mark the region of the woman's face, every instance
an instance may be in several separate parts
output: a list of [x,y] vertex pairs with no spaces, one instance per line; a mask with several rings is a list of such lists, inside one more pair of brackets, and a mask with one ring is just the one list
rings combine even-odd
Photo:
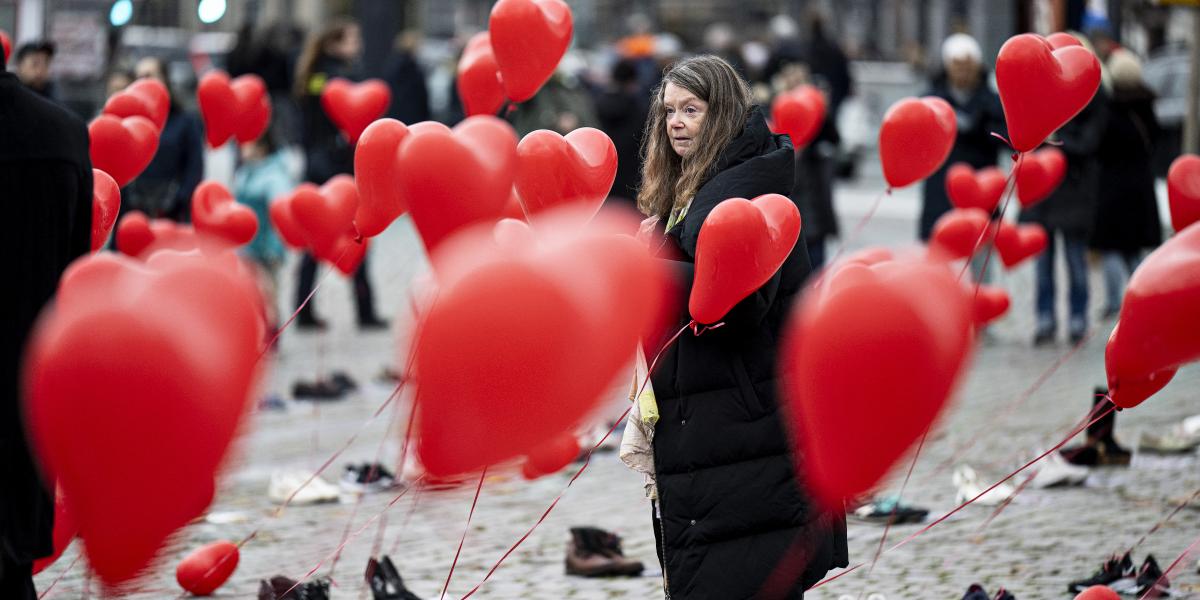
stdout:
[[362,49],[362,41],[360,29],[357,25],[350,25],[346,27],[340,40],[332,42],[328,50],[332,55],[344,61],[351,62],[357,59],[361,53]]
[[687,156],[692,149],[695,140],[699,133],[708,108],[708,103],[698,98],[691,92],[684,88],[668,81],[664,89],[663,101],[667,134],[671,142],[672,149],[681,157]]
[[135,74],[138,79],[156,79],[165,84],[165,75],[162,70],[162,64],[154,58],[148,57],[140,60],[135,67]]

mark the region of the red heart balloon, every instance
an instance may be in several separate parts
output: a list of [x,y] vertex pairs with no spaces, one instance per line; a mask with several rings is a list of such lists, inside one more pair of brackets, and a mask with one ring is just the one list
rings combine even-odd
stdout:
[[532,98],[552,75],[571,42],[573,31],[573,17],[569,6],[561,0],[500,0],[492,7],[488,28],[492,48],[508,98],[514,102],[524,102]]
[[484,31],[476,34],[469,40],[459,61],[456,82],[458,92],[467,116],[484,115],[497,116],[505,101],[505,89],[491,44],[489,32]]
[[927,178],[943,164],[949,155],[957,135],[957,121],[954,110],[946,101],[936,97],[905,98],[894,104],[885,114],[879,135],[879,150],[885,178],[891,188],[899,188]]
[[1049,238],[1044,228],[1037,224],[1026,224],[1015,226],[1010,223],[1002,221],[995,235],[994,243],[996,250],[1005,266],[1011,268],[1044,251],[1048,244]]
[[247,410],[257,377],[257,365],[263,330],[254,280],[225,262],[199,256],[162,252],[145,264],[111,253],[95,254],[75,262],[64,275],[55,305],[42,319],[32,339],[25,367],[25,416],[33,446],[44,469],[55,474],[70,503],[91,567],[109,587],[134,577],[147,565],[172,533],[202,513],[213,499],[215,476]]
[[89,125],[90,146],[89,151],[93,166],[108,173],[120,187],[124,187],[146,168],[154,157],[158,144],[159,131],[149,119],[139,116],[121,118],[103,114],[94,119]]
[[170,103],[170,95],[164,84],[156,79],[145,78],[135,81],[123,90],[110,97],[106,102],[102,112],[121,118],[133,116],[142,116],[150,120],[160,132],[163,128],[169,115]]
[[801,218],[797,207],[789,198],[778,194],[767,194],[751,200],[733,198],[720,202],[706,217],[699,232],[695,260],[694,280],[689,300],[689,312],[695,321],[702,324],[716,324],[739,302],[767,282],[780,268],[795,246],[801,230]]
[[0,48],[2,50],[5,62],[7,62],[11,52],[11,40],[8,34],[4,31],[0,29]]
[[325,112],[351,144],[355,144],[368,125],[382,116],[387,110],[391,102],[391,90],[384,81],[377,79],[370,79],[357,84],[341,78],[335,78],[327,83],[321,94],[321,104]]
[[771,114],[775,131],[789,135],[796,151],[805,147],[818,135],[826,115],[826,101],[824,95],[813,85],[802,85],[794,89],[777,95],[771,106]]
[[202,249],[212,253],[217,253],[229,249],[226,243],[208,238],[202,239],[197,236],[195,231],[191,226],[178,224],[166,219],[149,219],[139,211],[131,211],[121,219],[117,227],[116,244],[118,250],[128,256],[145,260],[159,250],[165,249],[183,251]]
[[566,205],[579,205],[588,209],[592,215],[599,210],[610,190],[616,174],[618,156],[614,144],[604,132],[593,128],[579,128],[564,136],[550,130],[537,130],[525,136],[517,146],[517,164],[515,188],[526,214],[531,219],[549,209]]
[[236,202],[229,190],[217,181],[204,181],[199,184],[193,193],[192,202],[192,220],[197,231],[221,237],[238,246],[248,244],[254,237],[258,228],[258,219],[252,208]]
[[302,250],[307,247],[306,232],[297,222],[292,212],[291,205],[293,198],[301,192],[319,194],[319,188],[314,184],[305,182],[296,187],[290,194],[273,199],[269,205],[268,211],[271,222],[286,245],[294,249]]
[[1048,147],[1021,156],[1016,167],[1016,189],[1019,201],[1023,208],[1028,208],[1044,200],[1058,188],[1066,174],[1066,157],[1062,151],[1054,147]]
[[290,198],[289,209],[298,230],[303,232],[306,247],[318,258],[336,266],[343,271],[353,272],[365,253],[365,246],[357,242],[353,221],[358,202],[357,189],[351,176],[342,174],[333,177],[317,190],[307,186],[299,186]]
[[225,72],[216,69],[202,76],[197,89],[197,98],[209,145],[215,148],[224,144],[233,136],[241,143],[249,142],[261,136],[268,126],[271,114],[271,107],[265,84],[259,76],[251,74],[243,75],[231,80]]
[[929,257],[935,260],[946,261],[968,258],[986,241],[985,233],[990,225],[989,214],[980,208],[959,208],[946,212],[934,225],[929,246]]
[[[501,252],[491,226],[477,226],[455,237],[434,256],[438,287],[435,300],[421,314],[415,349],[416,395],[419,408],[418,454],[423,466],[436,477],[464,473],[528,454],[571,429],[603,399],[615,376],[627,365],[639,335],[657,318],[666,273],[638,242],[594,221],[584,229],[564,219],[559,227],[538,229],[533,242],[522,243],[519,235]],[[644,293],[628,294],[632,284]]]
[[967,163],[956,163],[948,169],[945,182],[946,188],[951,204],[958,208],[980,208],[990,215],[998,207],[1007,185],[1006,175],[997,167],[987,167],[977,171]]
[[819,504],[841,508],[843,499],[870,491],[928,428],[946,404],[967,367],[972,351],[974,313],[969,295],[949,268],[920,260],[894,260],[870,266],[850,265],[828,271],[798,302],[785,332],[781,366],[786,414],[798,456],[805,457],[797,467]]
[[106,173],[98,169],[93,169],[93,195],[92,218],[91,247],[92,252],[99,250],[107,241],[108,237],[114,226],[118,215],[121,201],[120,190],[113,178]]
[[1122,373],[1125,366],[1119,362],[1117,350],[1123,345],[1117,341],[1120,327],[1119,321],[1111,333],[1105,349],[1105,364],[1109,389],[1109,396],[1115,405],[1122,408],[1131,408],[1152,396],[1167,385],[1177,372],[1177,368],[1169,368],[1156,371],[1148,375],[1141,374],[1133,375]]
[[1174,236],[1145,258],[1129,279],[1119,317],[1119,336],[1115,331],[1108,347],[1108,375],[1112,397],[1118,406],[1131,407],[1141,400],[1126,393],[1126,381],[1130,384],[1161,382],[1157,387],[1165,385],[1162,371],[1173,371],[1184,364],[1200,360],[1200,312],[1194,310],[1200,300],[1200,226],[1190,226]]
[[1020,34],[1009,39],[1001,48],[996,63],[996,81],[1013,148],[1019,152],[1027,152],[1039,146],[1051,134],[1083,110],[1092,99],[1100,85],[1101,71],[1099,62],[1093,53],[1079,45],[1063,45],[1057,48],[1044,38],[1035,34]]
[[992,286],[980,285],[976,292],[972,292],[974,300],[974,318],[976,323],[981,326],[989,323],[1004,315],[1010,307],[1010,297],[1004,289]]
[[360,239],[352,233],[347,233],[338,239],[333,248],[333,254],[326,260],[346,276],[353,275],[358,269],[365,257],[369,243],[367,238]]
[[179,563],[176,569],[176,580],[184,590],[196,596],[206,596],[211,594],[228,580],[236,568],[240,558],[238,546],[228,541],[221,540],[207,544],[192,552]]
[[494,221],[500,218],[510,197],[517,168],[516,134],[510,125],[493,116],[468,117],[452,130],[433,122],[415,124],[399,148],[399,179],[401,196],[407,199],[410,215],[428,251],[432,253],[445,237],[464,226],[484,221]]
[[117,227],[116,240],[117,249],[122,253],[132,257],[137,257],[154,242],[154,233],[150,230],[149,220],[144,213],[134,210],[125,215]]
[[52,534],[53,552],[50,556],[35,560],[33,566],[33,574],[38,574],[46,568],[56,562],[78,534],[78,526],[66,502],[66,496],[60,488],[56,491],[54,523]]
[[1171,165],[1167,175],[1169,204],[1172,225],[1176,232],[1182,231],[1191,224],[1200,220],[1200,156],[1185,154],[1175,159]]
[[580,447],[577,437],[571,432],[567,432],[558,436],[550,442],[539,447],[525,457],[522,467],[522,474],[525,479],[531,480],[558,472],[574,461],[580,455]]
[[398,156],[399,145],[408,134],[408,128],[400,121],[384,118],[371,123],[362,134],[355,149],[355,162],[354,177],[359,199],[354,221],[359,233],[365,237],[372,237],[381,233],[406,210],[406,202],[400,192]]

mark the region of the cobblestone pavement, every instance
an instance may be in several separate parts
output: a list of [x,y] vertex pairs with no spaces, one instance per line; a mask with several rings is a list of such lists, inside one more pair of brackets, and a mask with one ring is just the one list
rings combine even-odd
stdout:
[[[360,334],[353,328],[350,284],[339,276],[330,276],[316,297],[320,313],[332,323],[324,335],[290,332],[284,334],[268,387],[285,395],[293,380],[324,370],[343,369],[364,384],[362,391],[342,402],[315,406],[291,402],[287,411],[259,413],[250,421],[207,521],[188,526],[162,553],[160,562],[136,589],[110,593],[108,597],[171,598],[180,593],[172,573],[178,560],[200,544],[220,539],[237,540],[258,527],[258,535],[244,546],[238,569],[217,598],[253,598],[258,579],[278,574],[299,578],[324,561],[316,573],[334,577],[334,598],[366,598],[361,572],[374,545],[392,557],[416,594],[437,599],[463,530],[475,486],[440,492],[410,492],[384,512],[394,495],[368,496],[357,508],[353,503],[289,508],[277,518],[265,494],[270,473],[277,468],[313,469],[350,438],[388,396],[392,388],[374,381],[379,371],[394,362],[396,332]],[[1131,467],[1095,469],[1083,488],[1026,491],[984,529],[992,508],[971,506],[898,550],[884,554],[869,575],[865,568],[807,594],[815,599],[957,599],[971,582],[1007,587],[1021,600],[1068,598],[1065,582],[1091,573],[1108,554],[1129,547],[1171,509],[1169,499],[1189,494],[1200,486],[1196,456],[1166,458],[1138,454]],[[1102,351],[1112,322],[1093,323],[1093,336],[1007,418],[1015,399],[1069,349],[1063,340],[1054,348],[1032,349],[1032,267],[996,276],[1012,295],[1013,307],[1008,316],[988,330],[965,385],[928,441],[904,497],[941,515],[955,506],[950,469],[938,469],[966,441],[976,442],[962,457],[991,481],[1020,465],[1020,460],[1059,441],[1088,410],[1092,386],[1103,382]],[[475,597],[480,598],[661,598],[652,534],[640,479],[609,454],[599,454],[549,517]],[[502,473],[487,479],[447,597],[460,598],[537,518],[567,482],[569,472],[530,482]],[[627,554],[647,562],[647,575],[630,579],[588,580],[564,576],[562,563],[568,527],[585,523],[616,531],[624,537]],[[420,246],[406,218],[390,229],[372,249],[371,270],[379,301],[400,331],[409,320],[406,295],[412,276],[425,269]],[[1199,411],[1200,370],[1185,367],[1170,386],[1147,403],[1119,415],[1116,435],[1127,445],[1135,445],[1140,431],[1166,427]],[[888,198],[849,246],[910,244],[915,233],[916,195],[910,190]],[[1135,562],[1152,552],[1165,567],[1200,533],[1199,506],[1184,510],[1136,550]],[[334,481],[345,462],[395,458],[400,434],[385,434],[394,414],[388,410],[368,424],[326,475]],[[867,211],[878,188],[866,184],[838,191],[844,231],[850,231]],[[82,559],[54,586],[50,598],[99,596],[98,586],[87,584]],[[851,562],[870,561],[882,533],[882,527],[850,524]],[[77,556],[78,543],[37,579],[40,590],[50,585]],[[1193,558],[1172,574],[1174,587],[1200,587]],[[894,527],[888,539],[898,542],[920,526]],[[348,530],[355,534],[337,561],[330,558]],[[291,297],[292,268],[283,272],[281,291]],[[1101,293],[1099,277],[1093,281],[1093,299]],[[407,398],[396,409],[406,416]]]

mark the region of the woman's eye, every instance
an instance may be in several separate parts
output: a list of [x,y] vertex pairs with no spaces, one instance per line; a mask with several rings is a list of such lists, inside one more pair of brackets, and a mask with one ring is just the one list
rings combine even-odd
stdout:
[[694,115],[697,113],[697,109],[694,107],[690,107],[690,106],[685,109],[686,113],[690,115]]

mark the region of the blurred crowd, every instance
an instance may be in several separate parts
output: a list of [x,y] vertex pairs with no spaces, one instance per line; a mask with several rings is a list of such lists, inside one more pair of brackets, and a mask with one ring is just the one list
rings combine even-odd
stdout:
[[[637,13],[626,18],[626,35],[590,49],[571,48],[550,81],[534,98],[502,113],[521,136],[539,128],[565,133],[580,127],[597,127],[612,137],[620,160],[609,202],[634,206],[640,179],[640,146],[651,95],[664,69],[685,56],[710,52],[730,62],[750,82],[756,102],[766,109],[776,95],[808,83],[822,90],[828,102],[827,116],[816,140],[797,153],[796,195],[804,218],[803,235],[815,268],[824,263],[828,241],[840,233],[834,198],[838,180],[856,176],[860,145],[846,143],[838,124],[856,121],[842,115],[856,91],[852,65],[836,31],[816,11],[799,22],[783,14],[773,17],[752,35],[743,36],[727,23],[711,23],[699,43],[689,48],[679,36],[656,30],[650,18]],[[1069,307],[1066,334],[1077,342],[1088,330],[1090,252],[1100,260],[1104,277],[1102,318],[1116,315],[1125,281],[1144,254],[1162,241],[1152,162],[1162,134],[1154,110],[1155,95],[1142,77],[1142,60],[1100,26],[1078,37],[1098,54],[1104,66],[1103,87],[1087,109],[1059,132],[1055,142],[1067,156],[1068,176],[1051,198],[1021,215],[1021,220],[1041,223],[1056,241],[1037,261],[1037,344],[1053,342],[1057,336],[1055,259],[1065,257]],[[319,104],[324,83],[333,78],[364,79],[362,34],[356,22],[338,19],[311,33],[287,24],[244,25],[228,54],[210,57],[209,64],[183,63],[185,69],[223,67],[233,76],[253,72],[265,81],[273,104],[272,126],[262,140],[241,147],[233,180],[235,195],[266,220],[267,202],[305,180],[320,185],[335,175],[353,172],[353,147],[339,134]],[[963,161],[975,168],[1009,166],[1003,134],[1005,122],[990,68],[991,57],[966,33],[949,35],[940,49],[913,53],[931,57],[917,66],[928,81],[923,94],[943,97],[956,109],[959,135],[947,165],[922,185],[918,238],[926,241],[936,220],[950,209],[944,182],[947,167]],[[137,209],[151,216],[188,221],[192,191],[207,174],[203,131],[189,82],[171,81],[180,69],[154,56],[142,56],[107,73],[106,92],[111,96],[137,78],[156,77],[171,90],[170,113],[153,164],[123,192],[122,211]],[[450,52],[430,52],[418,31],[401,32],[381,73],[393,93],[388,115],[408,124],[431,119],[452,125],[464,118],[453,78],[458,54],[472,32],[464,32],[450,43]],[[9,65],[26,85],[49,99],[56,96],[50,71],[55,45],[43,40],[18,47]],[[318,263],[309,256],[300,261],[295,306],[305,305],[298,319],[300,327],[324,327],[311,301],[304,305],[313,285]],[[386,326],[376,313],[365,260],[355,277],[358,322],[364,329]],[[268,226],[249,247],[249,254],[271,275],[283,263],[283,247]],[[980,265],[976,277],[989,277]]]

